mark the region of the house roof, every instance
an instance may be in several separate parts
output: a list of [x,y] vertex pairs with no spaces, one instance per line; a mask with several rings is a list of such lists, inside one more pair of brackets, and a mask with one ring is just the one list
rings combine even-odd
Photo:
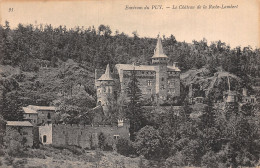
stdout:
[[29,114],[37,114],[37,111],[27,107],[23,107],[23,109],[24,113]]
[[56,109],[56,107],[52,106],[38,106],[30,105],[26,107],[29,108],[33,110],[37,110],[35,111],[40,110],[46,110],[55,111]]
[[164,53],[162,45],[161,38],[158,36],[157,40],[157,44],[155,50],[154,49],[154,54],[152,58],[168,58]]
[[28,127],[32,127],[33,125],[28,121],[7,121],[7,124],[5,125],[10,126],[19,126]]
[[105,81],[103,80],[108,81],[113,80],[110,70],[109,63],[106,68],[105,74],[103,74],[98,80],[100,81],[102,80]]
[[181,71],[178,67],[174,66],[167,66],[168,70],[170,71],[174,70],[172,71]]

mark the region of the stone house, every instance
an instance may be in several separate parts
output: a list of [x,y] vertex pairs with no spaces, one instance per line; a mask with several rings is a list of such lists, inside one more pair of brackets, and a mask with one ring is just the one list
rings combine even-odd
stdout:
[[52,106],[38,106],[30,105],[26,107],[23,107],[24,115],[24,120],[29,121],[34,125],[45,124],[51,123],[55,123],[56,121],[56,107]]
[[33,145],[33,125],[28,121],[7,121],[6,126],[6,134],[11,133],[17,132],[18,133],[24,138],[25,138],[25,144],[23,145],[30,147],[34,146]]

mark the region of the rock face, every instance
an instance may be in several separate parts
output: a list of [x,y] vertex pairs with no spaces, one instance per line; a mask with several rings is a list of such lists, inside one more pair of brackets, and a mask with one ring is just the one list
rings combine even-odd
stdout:
[[237,76],[227,72],[220,71],[213,74],[210,74],[209,70],[206,68],[200,68],[202,69],[190,70],[182,74],[181,75],[181,82],[187,87],[189,87],[189,97],[207,97],[212,95],[210,94],[219,94],[219,96],[218,97],[222,99],[224,95],[224,92],[229,90],[241,92],[242,94],[242,80],[238,77]]

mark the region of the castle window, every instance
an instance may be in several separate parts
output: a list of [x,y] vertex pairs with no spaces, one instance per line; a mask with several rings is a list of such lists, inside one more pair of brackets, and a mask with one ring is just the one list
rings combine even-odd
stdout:
[[163,91],[165,88],[163,84],[161,88]]
[[43,137],[43,143],[46,143],[47,141],[47,136],[45,134]]
[[106,92],[106,88],[104,88],[104,94]]
[[152,81],[150,80],[148,80],[147,83],[148,86],[151,86],[152,85]]
[[49,119],[51,119],[51,116],[49,112],[47,115],[48,120]]
[[144,74],[144,72],[141,73]]
[[162,76],[161,81],[164,81],[164,78]]
[[119,137],[119,135],[114,135],[114,139],[117,140]]

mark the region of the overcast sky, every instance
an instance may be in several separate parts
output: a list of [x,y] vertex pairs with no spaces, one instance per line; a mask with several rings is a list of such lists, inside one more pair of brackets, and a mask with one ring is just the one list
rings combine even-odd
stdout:
[[[69,29],[78,26],[83,26],[86,28],[93,25],[97,27],[101,24],[109,25],[113,31],[118,30],[132,36],[132,32],[136,30],[140,37],[156,37],[159,32],[167,37],[172,33],[178,41],[192,42],[192,40],[202,40],[204,36],[210,42],[220,40],[229,44],[232,48],[238,46],[246,46],[250,45],[254,48],[259,46],[259,36],[258,13],[259,3],[255,0],[192,0],[188,1],[172,0],[107,0],[102,0],[72,1],[59,1],[44,1],[40,2],[26,1],[21,2],[17,1],[5,1],[1,3],[1,25],[7,20],[10,22],[11,27],[16,27],[18,23],[27,24],[52,24],[53,26],[66,25]],[[185,5],[204,5],[208,6],[211,5],[238,5],[238,8],[228,9],[213,9],[201,10],[195,9],[191,10],[185,9],[170,9],[165,7]],[[144,7],[146,5],[150,7],[150,10],[125,10],[126,6]],[[163,5],[164,10],[151,10],[151,5]],[[9,8],[13,8],[13,12],[8,12]]]

